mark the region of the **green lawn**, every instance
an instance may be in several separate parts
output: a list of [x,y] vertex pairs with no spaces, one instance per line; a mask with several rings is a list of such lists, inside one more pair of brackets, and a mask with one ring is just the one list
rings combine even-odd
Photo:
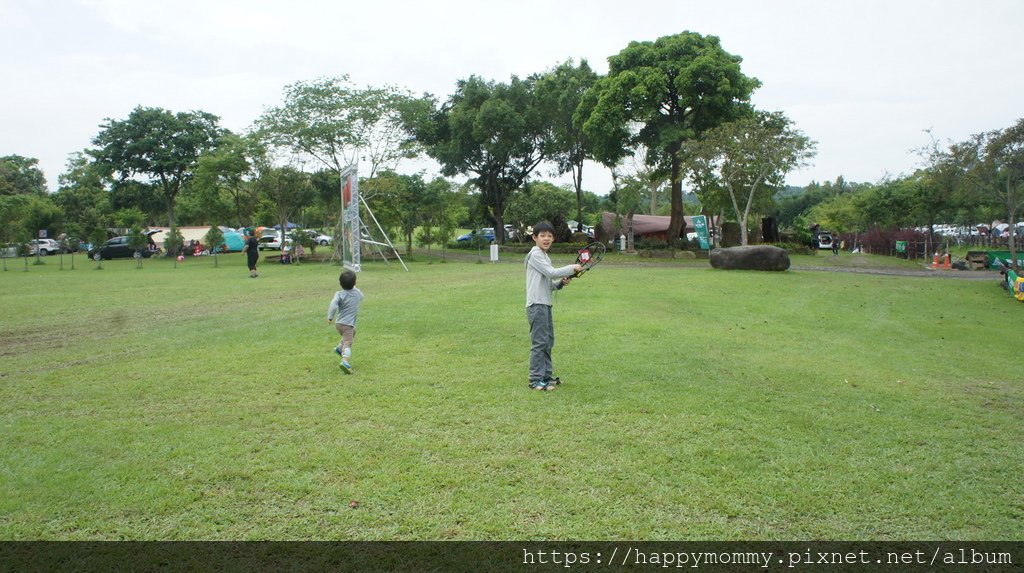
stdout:
[[264,265],[262,277],[249,280],[241,254],[179,263],[162,260],[104,262],[102,271],[79,256],[73,271],[53,257],[25,271],[19,260],[0,275],[3,306],[0,341],[0,539],[653,539],[1024,539],[1024,392],[1018,331],[1024,307],[1003,293],[994,282],[803,271],[772,273],[714,271],[703,261],[665,261],[647,266],[617,255],[557,295],[555,365],[565,384],[554,392],[532,392],[526,386],[528,347],[521,255],[506,257],[497,265],[417,256],[406,273],[398,264],[368,263],[357,284],[365,294],[354,350],[355,375],[344,376],[331,349],[338,336],[324,318],[340,269],[326,264]]

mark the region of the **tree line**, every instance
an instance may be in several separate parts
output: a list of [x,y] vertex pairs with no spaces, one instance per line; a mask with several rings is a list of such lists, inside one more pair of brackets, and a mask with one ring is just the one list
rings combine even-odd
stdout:
[[[45,180],[32,159],[12,155],[0,161],[0,239],[15,240],[40,230],[96,238],[106,229],[151,225],[230,224],[237,227],[298,219],[310,226],[333,228],[340,210],[339,186],[344,169],[359,161],[362,194],[373,202],[375,215],[411,248],[414,239],[430,244],[446,243],[457,227],[516,225],[535,215],[592,224],[602,208],[629,217],[638,212],[670,215],[668,243],[675,246],[684,232],[683,214],[701,212],[738,221],[746,244],[759,216],[774,214],[787,225],[799,225],[814,217],[831,226],[885,224],[886,209],[853,201],[857,220],[841,215],[856,194],[842,190],[817,202],[814,188],[795,198],[779,197],[786,174],[813,159],[816,145],[780,111],[755,109],[750,98],[761,82],[741,72],[742,58],[724,50],[717,37],[685,32],[651,41],[634,41],[608,60],[608,74],[596,74],[586,61],[568,60],[540,73],[500,81],[473,76],[457,81],[454,93],[442,99],[395,86],[357,86],[345,75],[286,85],[281,103],[266,110],[245,133],[235,134],[219,126],[219,117],[202,111],[179,112],[139,106],[123,119],[106,119],[89,148],[71,155],[55,194],[46,194]],[[914,213],[937,217],[948,209],[938,196],[964,197],[965,184],[1018,195],[1019,180],[1005,186],[1005,160],[994,174],[985,175],[995,134],[976,140],[973,160],[967,148],[931,149],[923,176],[871,186],[872,190],[921,185]],[[611,168],[614,182],[604,198],[585,190],[584,164],[589,160]],[[399,175],[400,161],[424,156],[437,160],[443,176],[427,182],[421,174]],[[552,175],[572,175],[571,189],[555,189],[541,177],[547,165]],[[951,155],[962,173],[947,173]],[[445,178],[466,177],[461,186]],[[538,204],[559,211],[538,212]]]

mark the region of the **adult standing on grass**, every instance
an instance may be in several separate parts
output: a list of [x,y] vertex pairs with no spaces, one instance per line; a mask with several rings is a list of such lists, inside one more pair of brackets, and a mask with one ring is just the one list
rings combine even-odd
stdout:
[[247,239],[243,250],[247,255],[247,263],[251,278],[256,278],[258,275],[257,268],[257,264],[259,257],[258,243],[253,230],[249,230]]
[[533,226],[533,238],[535,245],[525,258],[526,274],[526,310],[530,327],[531,341],[529,387],[535,390],[552,390],[561,382],[559,378],[552,378],[553,370],[551,355],[554,343],[554,333],[552,315],[552,293],[568,284],[574,274],[582,271],[582,266],[578,264],[569,265],[555,269],[547,252],[554,241],[554,228],[548,221],[542,221]]

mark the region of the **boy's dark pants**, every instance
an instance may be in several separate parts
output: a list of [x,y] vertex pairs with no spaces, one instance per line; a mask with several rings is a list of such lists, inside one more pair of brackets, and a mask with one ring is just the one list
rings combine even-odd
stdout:
[[550,378],[552,374],[552,365],[551,354],[554,343],[554,335],[551,306],[542,304],[534,304],[527,307],[527,316],[530,324],[531,340],[530,365],[529,380],[533,382]]

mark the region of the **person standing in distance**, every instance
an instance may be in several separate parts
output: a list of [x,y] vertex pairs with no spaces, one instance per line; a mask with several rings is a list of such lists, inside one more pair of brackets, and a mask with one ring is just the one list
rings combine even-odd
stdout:
[[257,268],[257,264],[259,257],[258,242],[255,236],[254,230],[249,230],[247,239],[243,251],[247,256],[247,263],[250,274],[250,278],[256,278],[258,275]]

